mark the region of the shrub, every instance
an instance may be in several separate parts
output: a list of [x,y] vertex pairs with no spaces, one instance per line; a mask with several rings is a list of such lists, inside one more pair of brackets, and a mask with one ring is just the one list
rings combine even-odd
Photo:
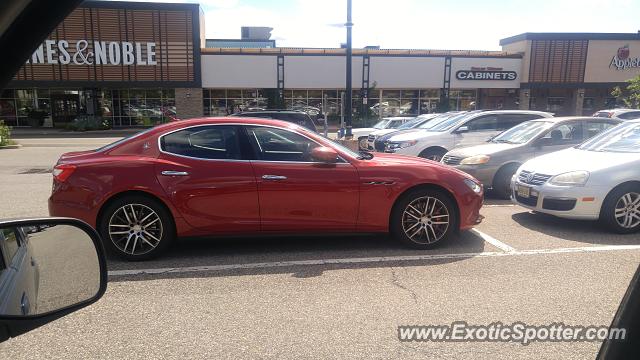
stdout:
[[5,125],[3,120],[0,120],[0,146],[4,146],[13,144],[13,142],[11,139],[11,130],[9,126]]

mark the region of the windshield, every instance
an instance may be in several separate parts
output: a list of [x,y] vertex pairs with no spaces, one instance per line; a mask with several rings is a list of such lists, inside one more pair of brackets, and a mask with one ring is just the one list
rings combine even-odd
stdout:
[[491,142],[498,143],[522,144],[529,141],[547,129],[552,126],[553,122],[543,121],[529,121],[516,126],[500,134],[491,140]]
[[416,128],[421,129],[428,129],[452,117],[453,116],[462,115],[460,114],[443,114],[435,117],[423,123]]
[[423,118],[417,118],[406,122],[398,127],[396,128],[399,129],[409,129],[413,128],[417,125],[426,120]]
[[391,120],[386,119],[382,119],[384,120],[381,120],[372,127],[378,129],[383,129],[387,128],[387,126],[390,121]]
[[457,114],[432,124],[430,124],[434,121],[427,123],[432,125],[424,129],[430,132],[441,132],[449,130],[457,124],[469,114],[465,113],[461,114]]
[[640,123],[623,123],[623,124],[613,128],[597,136],[577,147],[580,149],[589,151],[606,152],[631,153],[640,153]]

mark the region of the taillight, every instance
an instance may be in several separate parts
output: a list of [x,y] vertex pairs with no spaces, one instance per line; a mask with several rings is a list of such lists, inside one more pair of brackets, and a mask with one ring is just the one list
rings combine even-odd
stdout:
[[76,169],[76,165],[66,164],[62,164],[60,165],[56,165],[54,168],[52,173],[54,178],[59,181],[62,182],[66,181],[69,177],[75,170]]

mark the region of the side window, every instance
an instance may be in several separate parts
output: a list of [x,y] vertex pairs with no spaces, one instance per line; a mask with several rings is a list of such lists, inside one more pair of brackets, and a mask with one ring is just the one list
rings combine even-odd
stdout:
[[475,119],[469,121],[462,126],[468,126],[469,132],[492,131],[497,130],[498,119],[498,115],[485,115],[487,116],[482,116]]
[[249,137],[259,160],[272,161],[310,162],[310,153],[312,149],[321,145],[310,140],[303,136],[287,130],[277,128],[263,127],[247,127]]
[[618,118],[626,120],[635,119],[636,119],[640,118],[640,111],[632,111],[630,112],[629,112],[619,115]]
[[608,129],[616,125],[616,124],[610,122],[598,121],[588,121],[585,125],[585,139],[591,138],[592,137],[603,131]]
[[529,120],[538,119],[542,116],[535,114],[499,114],[498,117],[498,130],[502,131],[507,130],[519,124]]
[[583,125],[582,122],[572,122],[568,123],[565,123],[558,126],[554,127],[547,132],[543,138],[546,139],[550,139],[546,143],[547,145],[551,145],[576,144],[582,142],[584,139]]
[[164,136],[161,139],[161,147],[163,151],[173,154],[203,159],[241,159],[241,153],[239,143],[238,129],[236,126],[222,125],[215,125],[211,126],[202,126],[190,128],[174,132]]
[[11,263],[19,248],[18,235],[14,229],[10,228],[4,228],[0,230],[0,243],[4,257],[5,264],[11,264]]

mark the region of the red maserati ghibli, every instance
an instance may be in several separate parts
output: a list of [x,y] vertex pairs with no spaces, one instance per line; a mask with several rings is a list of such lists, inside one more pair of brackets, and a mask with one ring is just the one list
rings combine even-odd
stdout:
[[483,199],[483,188],[476,179],[451,167],[424,159],[388,154],[357,153],[292,123],[263,119],[231,118],[210,118],[175,122],[155,127],[95,150],[63,154],[54,169],[52,194],[49,200],[50,215],[79,218],[94,226],[101,234],[107,247],[114,253],[128,260],[142,260],[157,256],[178,236],[240,235],[286,233],[391,233],[394,238],[412,247],[424,249],[441,242],[459,230],[469,229],[481,220],[479,212]]

